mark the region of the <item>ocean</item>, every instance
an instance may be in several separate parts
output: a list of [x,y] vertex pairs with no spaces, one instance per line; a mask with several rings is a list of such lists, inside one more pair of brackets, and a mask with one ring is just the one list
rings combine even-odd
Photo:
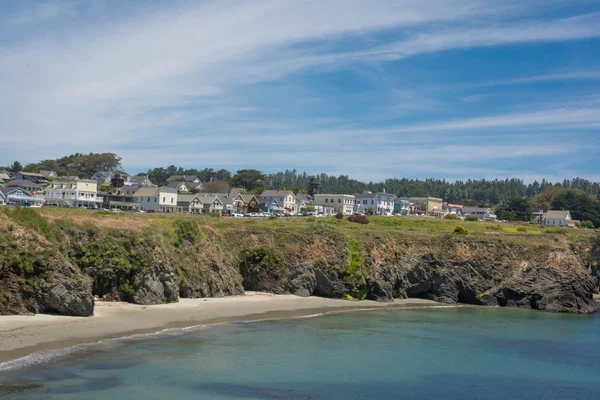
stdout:
[[78,349],[69,353],[45,358],[40,363],[0,372],[0,399],[126,399],[130,400],[187,399],[289,399],[297,400],[335,399],[488,399],[501,400],[524,399],[563,400],[600,398],[600,316],[555,314],[526,310],[494,308],[447,308],[441,309],[383,310],[349,312],[303,318],[215,325],[100,343]]

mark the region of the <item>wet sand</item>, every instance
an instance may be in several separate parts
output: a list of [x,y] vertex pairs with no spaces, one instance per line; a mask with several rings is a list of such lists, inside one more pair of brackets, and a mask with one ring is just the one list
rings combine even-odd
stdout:
[[0,316],[0,362],[16,359],[38,351],[59,349],[106,339],[129,336],[134,334],[153,333],[164,329],[185,327],[213,323],[297,317],[335,311],[380,308],[425,307],[437,307],[442,305],[434,301],[418,299],[397,300],[392,303],[380,303],[372,301],[350,301],[315,297],[305,298],[289,295],[275,295],[259,293],[247,293],[246,295],[221,298],[193,299],[181,299],[179,303],[145,306],[119,302],[96,302],[94,317],[71,317],[55,315],[9,316]]

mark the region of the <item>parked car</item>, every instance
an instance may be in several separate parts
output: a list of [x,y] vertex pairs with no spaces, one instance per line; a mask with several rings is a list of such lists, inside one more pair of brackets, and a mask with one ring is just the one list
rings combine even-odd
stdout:
[[121,212],[123,211],[117,208],[114,208],[110,211],[115,212]]
[[135,212],[140,213],[145,213],[145,211],[140,209],[139,209]]
[[244,216],[243,214],[239,213],[232,213],[231,216],[235,218],[243,218]]

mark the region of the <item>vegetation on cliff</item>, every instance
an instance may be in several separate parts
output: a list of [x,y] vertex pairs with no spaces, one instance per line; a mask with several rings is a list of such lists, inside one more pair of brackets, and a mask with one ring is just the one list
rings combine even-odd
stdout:
[[241,219],[220,219],[187,215],[160,215],[114,214],[88,211],[53,209],[39,211],[6,207],[0,215],[0,313],[55,312],[73,315],[90,315],[93,311],[92,295],[143,304],[157,304],[176,301],[181,297],[213,297],[240,294],[245,290],[259,290],[305,296],[316,295],[339,298],[389,301],[396,297],[425,297],[443,302],[524,307],[546,310],[589,313],[597,309],[591,297],[598,285],[590,276],[590,271],[597,271],[599,244],[596,232],[585,229],[549,229],[529,224],[515,225],[462,221],[468,235],[453,235],[457,221],[400,217],[371,217],[368,226],[332,218],[314,219],[297,218],[269,220]]

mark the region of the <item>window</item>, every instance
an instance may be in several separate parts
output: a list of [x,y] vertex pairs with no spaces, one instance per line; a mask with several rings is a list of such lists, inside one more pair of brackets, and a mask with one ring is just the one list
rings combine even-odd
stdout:
[[166,199],[163,195],[163,201],[162,199],[163,203],[166,202]]
[[157,201],[157,197],[155,197],[154,200],[155,204]]
[[147,201],[150,202],[150,197],[148,197]]
[[326,197],[325,202],[326,203],[328,203],[328,199]]
[[371,205],[375,204],[374,203],[374,200],[371,200]]
[[175,199],[171,198],[171,203],[173,203],[173,200]]
[[341,199],[338,199],[338,204],[341,203]]

